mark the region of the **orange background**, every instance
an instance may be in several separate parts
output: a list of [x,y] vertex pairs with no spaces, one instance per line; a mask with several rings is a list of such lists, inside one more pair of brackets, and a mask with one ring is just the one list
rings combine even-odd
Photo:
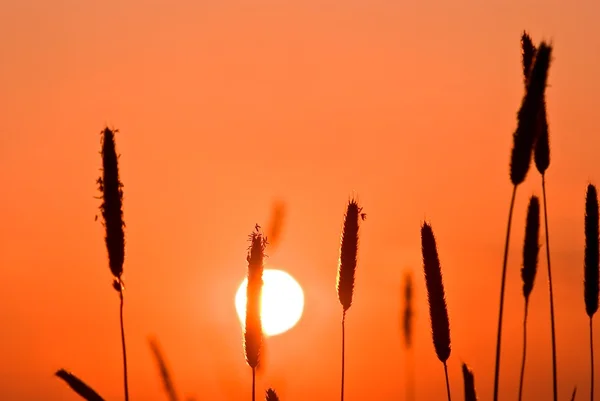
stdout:
[[[558,343],[560,400],[568,398],[575,384],[583,398],[589,390],[588,322],[583,303],[583,206],[587,181],[600,184],[598,97],[600,90],[600,4],[597,0],[545,1],[458,0],[429,2],[377,0],[146,1],[0,1],[0,260],[3,288],[0,292],[0,395],[3,400],[77,400],[76,396],[52,374],[61,367],[74,371],[109,400],[123,399],[117,295],[111,286],[101,223],[93,221],[100,203],[95,183],[100,168],[100,132],[105,123],[120,130],[117,141],[125,192],[126,247],[126,320],[132,400],[165,400],[146,337],[158,336],[180,391],[204,399],[232,400],[250,396],[250,370],[245,364],[233,296],[245,273],[246,239],[256,223],[267,224],[273,199],[284,199],[289,209],[281,245],[267,263],[288,270],[305,287],[306,312],[295,330],[269,340],[267,371],[258,381],[260,391],[274,385],[282,400],[335,399],[339,396],[341,308],[334,293],[339,239],[345,203],[355,190],[369,217],[362,226],[355,298],[347,320],[347,401],[365,399],[390,400],[404,397],[404,354],[399,329],[401,277],[405,268],[414,269],[416,282],[416,370],[418,399],[444,399],[444,372],[432,348],[421,263],[419,227],[424,218],[431,222],[438,241],[451,323],[452,348],[449,369],[454,398],[462,397],[461,360],[471,364],[481,399],[491,399],[501,259],[510,190],[508,163],[516,113],[523,93],[519,38],[525,28],[536,40],[551,39],[555,47],[547,94],[552,151],[548,188]],[[519,269],[527,198],[540,192],[540,175],[533,169],[518,194],[509,264],[501,380],[501,399],[516,397],[521,354],[523,302]],[[544,247],[530,306],[529,341],[525,399],[551,397],[550,335]],[[596,344],[600,344],[600,327],[596,317]]]

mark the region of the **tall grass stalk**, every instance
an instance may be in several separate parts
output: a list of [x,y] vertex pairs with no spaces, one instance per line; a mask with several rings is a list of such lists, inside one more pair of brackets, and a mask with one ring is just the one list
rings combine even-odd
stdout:
[[260,230],[260,226],[256,225],[254,230],[249,237],[251,243],[248,251],[247,258],[248,265],[247,274],[248,283],[247,286],[247,293],[246,314],[244,336],[244,349],[246,361],[252,370],[252,401],[255,401],[256,377],[256,368],[259,363],[263,336],[261,318],[261,299],[263,282],[264,258],[265,247],[267,243]]
[[433,341],[434,347],[439,360],[443,363],[446,382],[448,401],[451,401],[451,394],[447,366],[447,361],[451,352],[450,331],[449,320],[446,302],[440,262],[438,255],[436,242],[432,227],[427,223],[423,223],[421,230],[422,253],[424,273],[427,290]]
[[536,136],[536,129],[541,101],[546,85],[552,47],[543,42],[537,52],[527,86],[518,115],[517,127],[513,136],[513,145],[510,163],[510,177],[513,188],[509,211],[502,268],[499,311],[497,337],[495,363],[494,388],[493,400],[498,401],[502,325],[507,264],[511,224],[517,188],[525,179],[531,163],[531,158]]
[[279,397],[275,391],[274,389],[270,388],[266,391],[266,401],[280,401]]
[[124,303],[124,284],[122,280],[124,257],[125,253],[124,224],[122,207],[123,199],[123,185],[119,177],[118,156],[116,152],[115,139],[113,131],[107,127],[102,132],[102,145],[101,149],[102,163],[102,176],[97,181],[99,189],[102,193],[103,202],[100,207],[106,232],[105,241],[108,253],[109,265],[111,272],[114,276],[113,287],[119,294],[120,302],[120,321],[123,364],[125,401],[129,401],[126,345],[123,313]]
[[404,345],[406,353],[405,363],[406,377],[406,398],[410,401],[414,399],[414,382],[413,337],[413,320],[414,316],[413,305],[413,300],[414,296],[413,292],[412,275],[411,271],[407,271],[404,276],[403,295],[404,301],[404,305],[402,317],[402,328],[404,340]]
[[522,360],[519,385],[518,401],[522,401],[522,393],[524,378],[527,343],[527,322],[529,298],[532,291],[537,270],[539,247],[539,201],[536,196],[532,196],[529,203],[526,222],[525,237],[523,251],[523,266],[521,270],[521,274],[523,282],[524,306],[523,335],[523,343]]
[[[548,273],[549,300],[550,306],[551,330],[552,358],[553,386],[553,400],[557,401],[558,397],[557,366],[555,323],[554,302],[550,253],[549,236],[546,189],[545,180],[546,172],[550,163],[550,153],[549,134],[546,109],[545,94],[542,98],[541,108],[538,115],[537,136],[534,148],[534,159],[536,167],[542,178],[542,193],[543,201],[547,267]],[[528,34],[525,31],[522,36],[523,67],[525,87],[526,87],[531,71],[531,66],[537,50]]]
[[156,362],[163,385],[165,391],[170,401],[178,401],[179,398],[175,389],[173,381],[170,372],[168,368],[164,357],[157,340],[152,338],[149,341],[149,345],[152,353]]
[[348,204],[344,220],[341,238],[340,253],[338,264],[337,279],[337,290],[338,298],[343,309],[342,316],[342,340],[341,363],[341,401],[344,401],[345,352],[345,320],[346,314],[352,304],[355,278],[355,273],[357,265],[357,257],[359,238],[359,218],[365,219],[365,215],[355,199],[351,199]]
[[600,282],[599,228],[599,211],[597,191],[595,185],[589,184],[587,188],[585,211],[585,244],[584,267],[584,299],[586,308],[586,312],[589,318],[590,350],[591,369],[590,390],[590,400],[594,401],[594,359],[593,336],[593,316],[597,312],[599,304]]

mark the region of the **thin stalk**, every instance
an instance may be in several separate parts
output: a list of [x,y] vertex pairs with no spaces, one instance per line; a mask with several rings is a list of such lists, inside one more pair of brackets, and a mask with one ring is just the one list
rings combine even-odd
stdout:
[[520,378],[519,387],[518,400],[521,401],[522,399],[522,391],[524,379],[525,364],[526,358],[527,331],[527,327],[528,305],[528,298],[525,301],[524,313],[523,330],[523,343],[522,360]]
[[255,387],[256,369],[254,368],[252,368],[252,401],[255,401]]
[[341,401],[345,400],[344,399],[344,385],[345,363],[345,315],[346,315],[345,311],[343,311],[342,322],[342,343],[341,372]]
[[546,242],[546,251],[548,271],[549,293],[551,320],[552,357],[553,379],[553,391],[554,401],[557,401],[557,366],[556,347],[555,324],[554,304],[553,297],[553,289],[551,269],[548,222],[547,213],[547,204],[545,180],[545,174],[542,174],[542,189],[543,193],[544,215],[545,236]]
[[503,261],[501,285],[499,315],[497,337],[497,342],[495,362],[494,392],[493,400],[498,401],[499,370],[500,366],[501,337],[504,299],[507,263],[510,235],[510,231],[514,206],[517,188],[517,185],[514,185],[509,211],[504,253]]
[[447,393],[448,401],[451,401],[451,395],[449,381],[447,366],[446,362],[444,362],[444,366],[445,376],[446,381]]
[[594,401],[594,360],[593,339],[593,321],[591,316],[590,319],[590,344],[591,366],[591,375],[590,396],[590,401]]
[[127,360],[125,338],[124,324],[123,313],[124,300],[123,293],[122,288],[119,292],[120,296],[120,315],[121,337],[123,358],[124,380],[125,401],[129,401],[128,380]]

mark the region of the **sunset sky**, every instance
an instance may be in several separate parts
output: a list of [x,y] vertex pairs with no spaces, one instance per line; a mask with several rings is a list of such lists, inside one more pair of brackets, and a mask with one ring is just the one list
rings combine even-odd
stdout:
[[[268,256],[267,266],[288,270],[305,289],[304,317],[293,330],[268,340],[266,371],[258,379],[260,394],[272,385],[284,401],[339,398],[341,315],[335,284],[341,226],[347,200],[355,193],[368,216],[362,225],[354,302],[346,321],[346,401],[404,399],[405,356],[400,335],[401,285],[404,271],[413,269],[416,286],[416,399],[445,399],[444,371],[432,347],[418,231],[424,219],[430,222],[437,237],[451,324],[452,352],[448,364],[453,396],[462,398],[461,361],[471,365],[480,399],[491,399],[502,255],[511,188],[507,166],[523,90],[519,36],[526,28],[536,42],[551,39],[554,49],[547,90],[552,160],[547,179],[557,329],[559,398],[567,399],[576,385],[584,400],[589,390],[589,333],[583,298],[584,192],[589,181],[600,185],[600,25],[598,0],[437,0],[213,0],[154,1],[0,0],[0,260],[3,288],[0,292],[0,399],[5,400],[79,400],[53,373],[61,367],[73,371],[108,400],[123,400],[117,293],[112,288],[99,212],[100,132],[107,125],[120,131],[116,136],[125,195],[126,253],[123,278],[126,286],[125,315],[132,400],[166,400],[148,344],[149,335],[159,339],[180,393],[204,400],[241,400],[250,398],[251,375],[243,357],[242,334],[233,297],[245,274],[247,239],[255,224],[267,225],[273,201],[284,200],[288,209],[280,246]],[[523,301],[520,268],[527,198],[541,194],[541,177],[533,168],[517,195],[507,279],[500,400],[516,399],[522,344]],[[551,395],[551,356],[545,244],[529,307],[529,343],[524,399],[548,399]],[[596,366],[600,366],[600,316],[595,318]]]

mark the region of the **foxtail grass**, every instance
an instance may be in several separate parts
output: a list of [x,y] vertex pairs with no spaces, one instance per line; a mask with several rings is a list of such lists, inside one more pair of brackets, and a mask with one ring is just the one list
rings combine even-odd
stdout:
[[522,360],[519,385],[518,401],[522,401],[522,393],[524,378],[527,344],[527,322],[529,301],[530,295],[533,289],[537,269],[539,248],[539,201],[536,196],[532,196],[529,203],[526,222],[525,235],[523,251],[523,266],[521,270],[521,275],[523,283],[524,307],[523,334],[523,343]]
[[266,392],[266,401],[278,401],[280,400],[276,392],[271,388],[269,388]]
[[154,358],[156,362],[163,385],[164,390],[169,400],[170,401],[178,401],[179,398],[175,389],[173,381],[170,372],[168,368],[164,357],[157,340],[152,338],[149,341],[149,345]]
[[477,401],[474,379],[474,375],[472,371],[468,367],[464,362],[462,368],[464,388],[464,397],[465,401]]
[[250,234],[249,239],[251,243],[248,251],[247,258],[248,265],[247,274],[248,283],[247,288],[247,293],[246,314],[244,336],[244,349],[246,361],[252,370],[252,401],[255,401],[256,371],[260,358],[261,349],[263,338],[261,318],[261,301],[263,281],[264,259],[265,248],[267,243],[260,229],[260,226],[256,225],[254,231]]
[[577,387],[574,387],[574,389],[572,393],[571,400],[571,401],[575,401],[577,391]]
[[517,127],[513,135],[513,145],[510,163],[510,178],[513,188],[509,210],[502,268],[499,311],[497,337],[495,363],[494,388],[493,400],[498,401],[502,325],[507,263],[512,218],[517,189],[525,179],[531,163],[533,148],[536,137],[538,116],[546,85],[552,49],[550,45],[542,42],[536,54],[531,73],[527,82],[527,86],[517,118]]
[[63,369],[61,369],[54,373],[58,377],[64,381],[72,390],[83,398],[88,401],[104,401],[104,399],[94,390],[80,379],[71,373]]
[[[534,147],[534,160],[536,167],[542,178],[542,194],[544,210],[544,219],[546,250],[546,258],[547,262],[551,328],[552,360],[553,384],[553,400],[557,401],[558,397],[556,341],[554,303],[549,238],[549,233],[547,213],[546,180],[545,181],[546,173],[550,163],[550,153],[549,134],[546,109],[545,94],[543,94],[541,103],[536,130],[536,139]],[[526,87],[531,73],[531,66],[537,50],[528,34],[524,32],[522,37],[523,67],[525,87]]]
[[343,309],[342,316],[342,341],[341,364],[341,401],[344,400],[345,351],[345,320],[346,314],[352,304],[357,263],[357,257],[359,238],[359,220],[365,218],[365,215],[355,199],[351,199],[348,203],[343,225],[343,229],[341,237],[340,254],[338,263],[337,280],[337,290],[338,298]]
[[600,275],[599,252],[599,211],[597,191],[595,185],[589,184],[587,188],[585,211],[585,244],[584,267],[584,297],[586,312],[589,318],[590,350],[591,369],[590,390],[590,400],[594,401],[594,358],[593,335],[593,316],[597,312],[599,304],[600,283],[599,280]]
[[275,201],[272,207],[271,215],[267,231],[267,236],[269,243],[270,254],[272,255],[274,251],[279,245],[281,238],[286,215],[286,204],[282,201]]
[[435,237],[432,228],[428,223],[423,223],[421,230],[421,236],[423,263],[424,273],[427,290],[433,341],[436,354],[439,360],[443,363],[446,382],[448,400],[451,401],[451,394],[448,375],[447,362],[451,352],[450,332],[450,328],[441,269]]
[[113,288],[119,293],[120,301],[120,319],[123,362],[125,401],[129,401],[126,345],[123,313],[124,297],[123,298],[124,284],[122,279],[125,251],[124,224],[123,215],[123,186],[119,176],[118,156],[116,151],[115,138],[114,134],[119,131],[113,131],[107,127],[102,132],[102,145],[101,149],[102,163],[102,177],[98,178],[97,182],[103,201],[100,207],[106,234],[105,239],[108,255],[109,267],[113,277]]
[[411,271],[407,271],[404,276],[403,291],[403,296],[404,306],[402,316],[402,330],[404,341],[404,346],[407,356],[405,359],[406,375],[406,396],[409,401],[414,400],[414,365],[412,348],[413,344],[413,321],[414,315],[413,308],[413,291],[412,275]]

